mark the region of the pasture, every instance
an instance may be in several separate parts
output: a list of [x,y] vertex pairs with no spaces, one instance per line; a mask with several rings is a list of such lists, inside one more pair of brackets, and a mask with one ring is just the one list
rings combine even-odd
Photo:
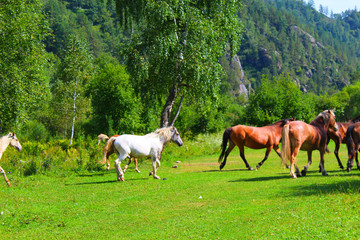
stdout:
[[[131,165],[125,175],[126,182],[117,182],[113,161],[110,172],[104,170],[95,172],[83,171],[78,172],[70,171],[59,172],[55,175],[42,174],[25,177],[8,175],[13,187],[8,188],[2,180],[0,187],[0,227],[1,239],[346,239],[358,239],[360,231],[359,222],[359,206],[360,172],[356,169],[349,173],[339,169],[333,150],[335,144],[331,141],[329,147],[331,153],[325,155],[325,167],[330,176],[323,177],[318,171],[319,151],[313,152],[313,162],[306,177],[292,179],[289,175],[289,170],[280,165],[280,159],[273,150],[269,158],[258,171],[247,171],[237,148],[230,154],[226,167],[220,172],[217,161],[219,154],[205,155],[189,155],[185,157],[178,155],[166,155],[179,148],[173,144],[164,149],[167,161],[162,161],[158,173],[162,180],[156,180],[148,176],[151,166],[151,160],[145,160],[139,164],[140,175],[134,171],[134,165]],[[254,150],[246,148],[245,154],[250,165],[254,167],[264,156],[266,150]],[[300,151],[298,165],[301,170],[307,161],[306,152]],[[346,146],[342,144],[339,156],[345,166],[347,159]],[[181,161],[176,168],[171,168],[177,160]]]

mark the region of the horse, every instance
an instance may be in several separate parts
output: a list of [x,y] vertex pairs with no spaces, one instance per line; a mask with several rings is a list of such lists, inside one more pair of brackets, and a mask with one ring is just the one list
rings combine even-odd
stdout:
[[346,143],[348,151],[348,156],[347,169],[348,173],[352,169],[353,165],[354,156],[357,164],[357,167],[360,171],[360,167],[358,159],[358,151],[360,148],[360,122],[358,122],[354,124],[349,126],[347,131],[346,134]]
[[[308,124],[302,121],[295,121],[287,123],[283,128],[282,135],[282,142],[281,155],[282,161],[285,165],[288,159],[291,163],[290,170],[290,174],[293,178],[297,178],[297,176],[305,176],[308,168],[312,162],[312,158],[311,160],[313,150],[320,150],[320,170],[324,176],[328,175],[324,167],[324,155],[326,151],[327,138],[328,138],[327,134],[329,127],[337,131],[337,126],[335,120],[335,115],[332,110],[325,110],[318,115],[313,121]],[[298,168],[296,164],[297,160],[296,157],[298,154],[299,150],[307,151],[308,159],[308,163],[300,173]],[[296,168],[296,175],[294,169],[294,168]]]
[[[101,162],[102,164],[106,164],[106,168],[109,172],[110,167],[110,163],[109,156],[116,152],[114,150],[112,143],[111,145],[110,143],[111,141],[115,141],[113,140],[120,135],[115,135],[110,138],[107,135],[103,134],[99,134],[98,137],[98,145],[99,145],[101,141],[105,141],[108,140],[105,144],[103,150],[103,157]],[[140,171],[138,169],[138,162],[137,158],[133,157],[129,157],[129,161],[128,162],[124,168],[124,172],[126,171],[129,165],[132,161],[132,159],[134,159],[135,169],[136,172],[140,173]]]
[[[265,126],[261,127],[257,127],[241,125],[234,126],[226,129],[223,134],[223,138],[221,146],[222,151],[219,157],[218,161],[220,164],[220,171],[225,166],[227,158],[230,153],[237,144],[240,151],[240,155],[246,166],[250,170],[254,170],[248,163],[245,157],[244,150],[244,146],[254,149],[261,149],[266,148],[265,158],[260,162],[258,164],[255,168],[259,169],[267,159],[272,149],[274,149],[279,156],[280,157],[279,145],[281,137],[281,131],[284,125],[289,122],[293,121],[295,119],[291,118],[278,121],[270,125]],[[229,143],[228,149],[226,150],[227,145],[228,141]]]
[[356,122],[360,121],[360,115],[347,122],[336,122],[336,123],[338,127],[338,131],[335,131],[331,129],[328,130],[328,144],[331,138],[335,143],[335,148],[334,153],[338,162],[340,168],[343,169],[345,169],[344,168],[338,154],[341,143],[345,144],[346,142],[346,133],[349,126]]
[[[3,154],[8,146],[9,145],[10,145],[19,151],[23,150],[22,149],[22,147],[16,136],[14,132],[13,133],[9,132],[9,134],[1,137],[0,140],[0,160],[2,155]],[[0,173],[2,173],[6,182],[9,187],[11,186],[10,181],[9,181],[3,168],[0,165]]]
[[149,175],[153,175],[154,179],[160,179],[156,172],[160,165],[160,161],[162,153],[164,147],[167,142],[171,141],[175,142],[178,146],[182,146],[183,142],[178,131],[174,126],[171,126],[158,129],[153,132],[143,136],[126,134],[115,137],[109,144],[109,146],[113,145],[114,150],[117,155],[117,159],[115,161],[115,166],[117,174],[117,181],[124,181],[124,173],[120,166],[121,162],[126,158],[131,156],[139,158],[144,157],[152,157],[152,170]]

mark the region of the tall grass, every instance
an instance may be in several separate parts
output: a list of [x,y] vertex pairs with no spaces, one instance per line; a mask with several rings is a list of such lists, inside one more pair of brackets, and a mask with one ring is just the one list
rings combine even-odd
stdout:
[[[6,171],[18,176],[28,176],[38,174],[48,174],[57,173],[60,171],[71,172],[75,172],[83,170],[96,171],[104,170],[104,166],[98,163],[102,160],[102,151],[104,144],[97,145],[97,138],[81,138],[75,141],[73,145],[69,147],[69,141],[65,139],[56,139],[45,143],[32,141],[21,142],[23,149],[21,152],[17,152],[14,148],[8,147],[1,160],[1,165]],[[182,160],[185,158],[196,156],[217,154],[219,150],[221,138],[221,134],[202,134],[191,140],[183,139],[185,143],[184,146],[179,148],[176,144],[168,143],[165,148],[161,160],[161,162]]]

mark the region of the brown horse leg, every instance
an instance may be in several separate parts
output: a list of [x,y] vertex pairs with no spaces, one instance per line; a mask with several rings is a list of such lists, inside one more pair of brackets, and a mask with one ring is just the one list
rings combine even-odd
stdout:
[[299,173],[298,168],[296,164],[296,157],[298,154],[300,147],[301,146],[296,146],[298,147],[294,147],[293,151],[292,151],[290,163],[291,163],[290,170],[290,176],[294,178],[297,178],[297,174],[295,174],[295,168],[297,173],[298,171]]
[[5,172],[1,166],[0,167],[0,173],[2,173],[6,182],[9,187],[11,186],[10,182],[7,177]]
[[270,148],[267,148],[264,159],[260,162],[258,164],[256,167],[258,170],[268,158],[270,151],[271,153],[272,147],[268,147]]
[[324,152],[322,151],[320,151],[320,165],[321,171],[323,176],[328,176],[328,174],[325,170],[324,163]]
[[355,158],[357,165],[358,170],[360,170],[360,167],[358,159],[358,151],[356,151],[355,156]]
[[226,161],[228,156],[235,146],[235,145],[230,139],[229,141],[229,145],[227,150],[226,151],[225,156],[223,161],[220,165],[220,170],[222,170],[222,168],[226,165]]
[[336,141],[335,144],[335,148],[334,153],[337,159],[339,167],[341,168],[339,169],[344,169],[343,165],[340,159],[338,154],[341,142],[340,141]]
[[244,146],[240,146],[242,147],[239,147],[240,151],[240,155],[246,166],[249,170],[254,170],[248,163],[245,157],[244,152]]
[[307,164],[301,172],[302,177],[303,176],[306,176],[307,171],[309,167],[312,163],[312,151],[308,151],[307,153],[308,157],[308,162]]

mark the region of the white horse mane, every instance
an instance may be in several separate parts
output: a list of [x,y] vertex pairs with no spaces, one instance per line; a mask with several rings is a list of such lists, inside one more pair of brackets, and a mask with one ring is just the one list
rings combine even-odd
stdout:
[[173,127],[162,127],[164,128],[160,128],[151,133],[150,133],[145,136],[155,136],[153,137],[159,136],[166,142],[170,140],[172,136],[173,132],[172,131]]

